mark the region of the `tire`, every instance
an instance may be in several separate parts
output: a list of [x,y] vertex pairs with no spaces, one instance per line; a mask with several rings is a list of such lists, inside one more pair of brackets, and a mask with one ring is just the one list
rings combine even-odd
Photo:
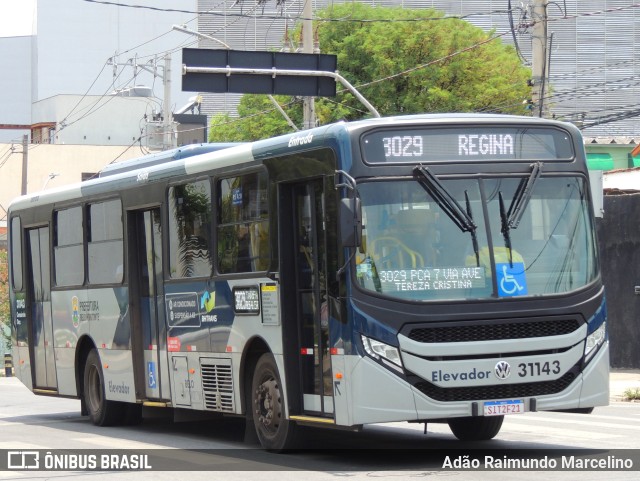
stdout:
[[295,442],[297,427],[294,422],[287,420],[285,414],[285,401],[279,373],[273,355],[265,352],[259,359],[255,367],[251,387],[251,405],[253,422],[258,439],[262,447],[270,451],[282,452],[291,449]]
[[92,349],[87,358],[84,371],[84,398],[88,414],[91,421],[94,425],[101,426],[111,426],[117,424],[123,420],[125,408],[124,403],[106,400],[103,372],[98,353],[95,349]]
[[448,424],[453,434],[461,441],[476,441],[489,440],[495,437],[500,430],[505,416],[490,416],[488,417],[475,417],[453,418],[448,420]]

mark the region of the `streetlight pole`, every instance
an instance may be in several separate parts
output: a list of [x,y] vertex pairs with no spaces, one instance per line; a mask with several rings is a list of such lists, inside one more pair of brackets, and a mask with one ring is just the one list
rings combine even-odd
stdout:
[[29,136],[25,133],[22,140],[22,167],[21,190],[21,195],[26,195],[27,193],[28,166],[28,142]]
[[163,113],[163,149],[169,149],[174,148],[173,121],[171,107],[171,54],[167,53],[165,57],[164,74],[164,90]]
[[[305,0],[303,11],[303,25],[302,29],[303,39],[303,53],[314,53],[314,45],[312,19],[313,12],[312,7],[312,0]],[[315,127],[316,122],[315,109],[315,101],[314,97],[304,97],[303,108],[304,128],[309,129]]]

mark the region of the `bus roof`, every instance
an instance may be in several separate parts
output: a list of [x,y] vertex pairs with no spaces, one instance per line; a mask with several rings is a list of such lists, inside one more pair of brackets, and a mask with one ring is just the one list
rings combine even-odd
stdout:
[[225,149],[238,145],[240,143],[211,143],[207,144],[197,144],[182,146],[178,148],[147,155],[137,158],[108,165],[100,171],[99,177],[104,177],[124,172],[145,168],[175,160]]
[[9,206],[9,211],[23,210],[32,206],[68,201],[92,195],[102,195],[119,190],[138,187],[143,183],[149,183],[173,177],[198,173],[213,169],[250,164],[272,156],[299,151],[308,150],[312,142],[340,138],[348,134],[380,125],[397,126],[419,123],[436,125],[508,123],[517,122],[533,125],[556,125],[571,131],[575,135],[579,135],[579,130],[571,124],[532,117],[492,114],[458,113],[460,114],[423,114],[365,119],[351,122],[339,122],[304,131],[299,131],[272,138],[244,143],[198,144],[179,148],[107,166],[101,172],[99,177],[83,182],[29,194],[14,199]]

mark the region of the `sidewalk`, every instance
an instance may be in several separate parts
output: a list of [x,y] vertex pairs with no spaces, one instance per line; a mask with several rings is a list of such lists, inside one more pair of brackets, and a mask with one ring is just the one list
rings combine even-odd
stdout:
[[640,389],[640,370],[634,369],[611,369],[610,376],[610,397],[611,401],[620,401],[624,400],[624,392],[628,389],[634,389],[636,388]]

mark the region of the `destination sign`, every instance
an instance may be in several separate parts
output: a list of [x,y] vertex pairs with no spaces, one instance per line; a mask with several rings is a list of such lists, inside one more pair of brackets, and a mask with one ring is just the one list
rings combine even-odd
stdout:
[[456,161],[497,161],[570,160],[574,157],[570,136],[562,130],[551,128],[488,126],[469,126],[454,128],[441,128],[398,130],[376,130],[363,136],[362,145],[364,161],[370,163],[410,163]]
[[442,268],[403,269],[395,270],[383,270],[378,273],[383,292],[418,291],[446,291],[450,290],[484,288],[486,284],[486,275],[484,267],[447,267]]

